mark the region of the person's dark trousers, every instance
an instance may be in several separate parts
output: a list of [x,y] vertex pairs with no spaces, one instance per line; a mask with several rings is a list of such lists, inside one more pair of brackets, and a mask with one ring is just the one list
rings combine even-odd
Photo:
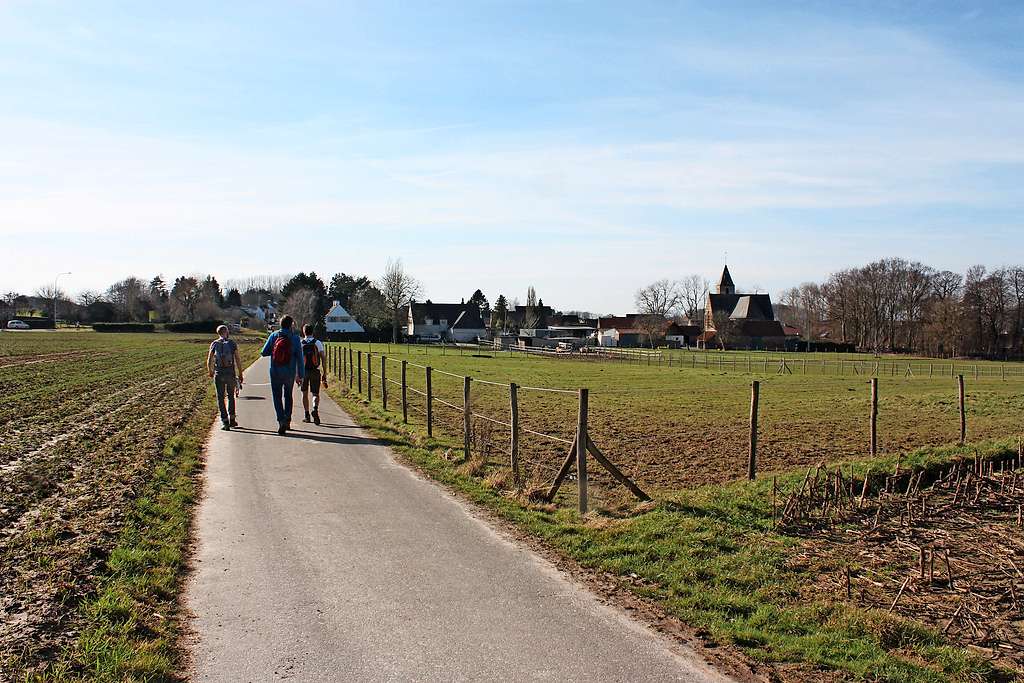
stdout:
[[279,424],[283,422],[290,422],[292,413],[293,403],[292,390],[295,383],[295,376],[292,374],[286,374],[275,371],[271,371],[270,375],[272,395],[277,418]]
[[236,400],[235,395],[236,383],[236,379],[233,373],[229,373],[217,372],[215,376],[215,384],[221,421],[225,424],[229,424],[234,421],[236,413]]

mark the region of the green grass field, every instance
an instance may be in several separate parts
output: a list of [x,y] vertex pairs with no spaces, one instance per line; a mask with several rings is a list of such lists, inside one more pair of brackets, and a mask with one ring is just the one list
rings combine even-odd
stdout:
[[[870,395],[868,375],[779,374],[773,366],[764,374],[763,365],[753,364],[751,373],[746,372],[745,354],[730,354],[739,366],[664,365],[556,358],[423,347],[392,346],[390,358],[491,382],[574,390],[584,386],[590,390],[590,433],[603,452],[646,489],[663,492],[738,479],[746,475],[751,380],[760,381],[759,470],[765,476],[823,462],[851,461],[868,456]],[[955,443],[960,438],[956,380],[946,376],[880,374],[879,453],[892,454]],[[1024,433],[1024,378],[1011,373],[1006,379],[979,371],[979,378],[966,377],[966,406],[969,441],[1005,438]],[[578,405],[576,396],[520,389],[519,398],[522,428],[572,441]],[[523,432],[521,450],[529,475],[541,480],[551,478],[568,445]],[[474,412],[504,422],[509,421],[509,389],[477,382],[471,389]],[[479,428],[488,433],[488,461],[506,461],[508,428],[480,419]],[[434,372],[432,393],[442,401],[462,406],[462,379]],[[457,438],[461,434],[462,412],[440,405],[434,410],[442,432]],[[422,368],[408,366],[408,385],[422,392],[426,385]],[[423,423],[423,396],[409,393],[413,422]],[[380,375],[379,354],[388,354],[388,345],[372,345],[374,374]],[[388,362],[389,380],[399,379],[400,365]],[[398,410],[398,388],[391,384],[391,410]],[[351,348],[368,352],[370,345],[356,345]]]
[[[1016,451],[1024,398],[1024,381],[983,374],[967,379],[968,445],[957,447],[959,423],[955,381],[947,377],[906,376],[880,377],[880,455],[872,459],[867,452],[868,377],[748,373],[743,370],[604,362],[374,344],[373,402],[366,401],[365,357],[362,395],[335,382],[331,391],[355,415],[423,471],[512,522],[558,552],[603,575],[703,632],[706,640],[736,648],[776,680],[1003,681],[1024,675],[1014,644],[1024,636],[1019,608],[1006,597],[998,608],[1003,640],[983,641],[964,626],[943,634],[943,625],[970,585],[915,587],[914,607],[887,610],[907,575],[917,571],[916,537],[922,533],[945,538],[964,549],[955,566],[987,566],[986,534],[1013,537],[1014,511],[1024,498],[1016,489],[999,509],[949,507],[923,521],[903,525],[901,497],[880,493],[887,472],[943,472],[960,459],[1011,457]],[[424,435],[421,395],[410,393],[410,425],[401,423],[400,388],[390,383],[389,410],[382,409],[379,355],[389,353],[388,379],[400,378],[400,360],[406,360],[410,388],[424,389],[422,366],[497,383],[590,390],[592,435],[606,454],[656,498],[654,504],[638,504],[591,463],[591,488],[600,510],[582,518],[574,511],[574,482],[568,481],[553,506],[539,503],[509,483],[506,432],[479,417],[474,422],[473,457],[461,458],[461,410],[435,404],[435,438]],[[802,530],[776,526],[776,501],[799,489],[809,466],[820,462],[856,481],[871,474],[873,491],[864,514]],[[522,427],[570,439],[575,425],[576,397],[521,390]],[[548,483],[567,446],[523,434],[523,457],[536,484]],[[745,482],[750,380],[761,380],[761,476],[756,482]],[[507,388],[472,382],[473,413],[507,421]],[[434,371],[434,395],[460,408],[463,380]],[[860,530],[876,509],[889,533],[864,536]],[[849,600],[838,589],[843,568],[850,570],[855,591]],[[480,428],[493,431],[489,441],[476,438]],[[1024,542],[1012,541],[1020,558],[1024,561]],[[993,476],[997,492],[1007,483]],[[885,555],[885,564],[865,559]]]
[[[215,404],[203,366],[211,335],[147,334],[101,334],[80,331],[0,333],[0,422],[0,650],[0,680],[174,680],[179,666],[177,594],[183,571],[200,450],[210,425]],[[258,346],[242,343],[243,356],[252,360]]]

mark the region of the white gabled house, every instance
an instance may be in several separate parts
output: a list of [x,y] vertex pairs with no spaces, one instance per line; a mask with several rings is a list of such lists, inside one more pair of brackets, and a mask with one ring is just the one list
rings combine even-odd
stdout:
[[364,328],[347,311],[338,301],[334,301],[332,307],[325,317],[326,332],[334,334],[359,334],[364,333]]

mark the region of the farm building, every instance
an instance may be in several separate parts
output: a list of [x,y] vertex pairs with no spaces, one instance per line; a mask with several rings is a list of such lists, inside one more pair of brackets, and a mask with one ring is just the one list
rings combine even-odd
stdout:
[[429,301],[423,303],[412,302],[408,310],[408,318],[407,335],[412,339],[435,341],[464,342],[473,342],[480,338],[487,338],[487,331],[478,306],[472,303],[448,304],[436,304]]
[[647,341],[647,335],[638,327],[641,314],[628,314],[624,316],[611,316],[598,319],[597,336],[598,345],[605,347],[636,347],[644,345]]
[[570,344],[575,347],[583,346],[596,340],[596,331],[594,327],[582,325],[574,326],[552,326],[534,329],[526,328],[520,330],[518,337],[518,344],[522,347],[556,347],[560,344]]
[[507,326],[513,329],[529,328],[534,329],[547,327],[551,318],[554,314],[554,310],[550,306],[545,306],[541,299],[536,306],[517,305],[507,313]]
[[364,334],[364,328],[348,312],[338,301],[334,301],[331,308],[325,317],[326,330],[330,334]]
[[699,325],[687,324],[682,324],[674,322],[668,326],[665,335],[665,340],[670,346],[687,347],[697,344],[697,340],[703,331]]
[[738,293],[727,266],[725,265],[716,292],[707,294],[703,332],[698,338],[698,345],[705,348],[752,349],[785,349],[786,334],[782,324],[775,317],[770,295],[766,293],[742,294]]

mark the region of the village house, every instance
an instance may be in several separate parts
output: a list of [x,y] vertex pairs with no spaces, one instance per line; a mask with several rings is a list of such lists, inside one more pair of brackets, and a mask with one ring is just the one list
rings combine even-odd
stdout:
[[428,301],[423,303],[412,302],[408,308],[407,334],[410,339],[418,341],[453,342],[468,343],[487,338],[488,333],[481,316],[479,307],[473,303],[447,304],[436,304]]
[[325,324],[328,337],[335,340],[349,338],[353,336],[363,335],[365,331],[361,324],[339,303],[341,302],[334,300],[332,306],[325,317]]
[[725,266],[715,293],[709,293],[706,300],[703,332],[698,338],[698,345],[703,348],[746,349],[765,349],[780,350],[786,347],[786,334],[782,324],[776,320],[770,296],[766,293],[742,294],[738,293],[727,266]]

